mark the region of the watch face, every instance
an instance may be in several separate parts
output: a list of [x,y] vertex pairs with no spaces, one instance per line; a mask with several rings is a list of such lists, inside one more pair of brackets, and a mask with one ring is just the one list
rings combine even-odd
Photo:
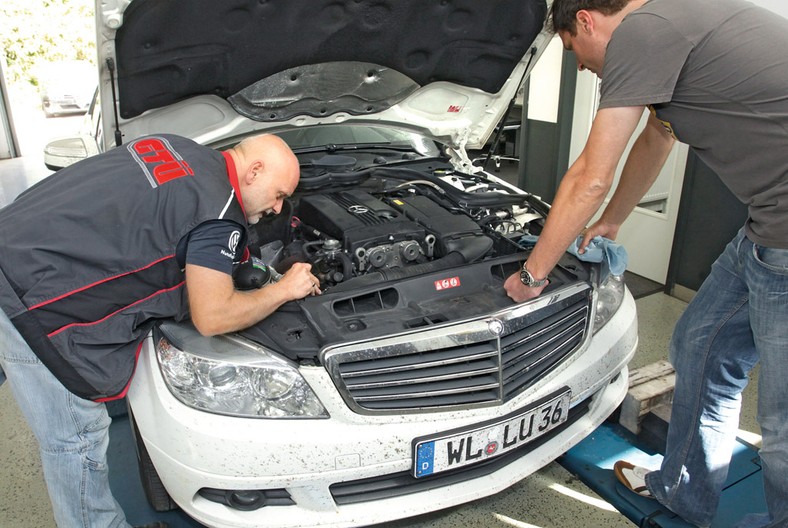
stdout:
[[520,279],[522,283],[526,286],[531,287],[537,287],[541,286],[545,283],[546,279],[536,280],[531,274],[528,270],[523,267],[520,272]]

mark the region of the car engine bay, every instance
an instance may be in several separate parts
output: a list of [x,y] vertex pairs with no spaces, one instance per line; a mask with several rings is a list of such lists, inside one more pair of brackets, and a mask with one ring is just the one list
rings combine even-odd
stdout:
[[[319,278],[322,295],[288,303],[268,318],[242,333],[294,359],[313,358],[324,345],[455,321],[511,307],[512,303],[503,290],[503,281],[520,268],[530,248],[520,242],[524,235],[539,235],[549,207],[536,196],[517,192],[512,188],[481,173],[467,174],[454,171],[449,163],[441,159],[412,159],[389,164],[360,162],[352,156],[330,154],[302,164],[300,184],[279,215],[265,218],[252,228],[249,246],[258,259],[282,274],[295,262],[309,262],[314,275]],[[592,267],[567,253],[550,275],[550,290],[579,280],[590,281]]]

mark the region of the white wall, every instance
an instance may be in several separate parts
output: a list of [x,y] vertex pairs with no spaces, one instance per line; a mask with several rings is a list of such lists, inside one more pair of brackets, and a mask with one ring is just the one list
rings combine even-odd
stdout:
[[543,54],[535,65],[529,78],[528,113],[528,119],[554,123],[557,123],[559,102],[563,46],[559,38],[553,37]]

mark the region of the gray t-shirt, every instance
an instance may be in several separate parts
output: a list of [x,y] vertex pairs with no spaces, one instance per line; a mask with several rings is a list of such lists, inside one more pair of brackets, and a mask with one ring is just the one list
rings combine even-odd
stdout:
[[746,234],[755,242],[768,247],[788,248],[788,20],[743,0],[651,0],[625,18],[615,31],[608,46],[602,74],[600,108],[647,105],[679,141],[688,144],[738,198],[750,208]]

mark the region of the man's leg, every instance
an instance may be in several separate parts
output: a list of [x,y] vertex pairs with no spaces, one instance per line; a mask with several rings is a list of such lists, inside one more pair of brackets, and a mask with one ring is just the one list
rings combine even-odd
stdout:
[[76,397],[65,389],[33,353],[0,309],[0,370],[4,371],[15,398],[38,441],[46,483],[52,504],[56,523],[63,528],[93,527],[112,528],[128,526],[121,508],[112,496],[109,486],[106,456],[110,420],[105,405]]
[[677,324],[671,342],[671,361],[676,371],[676,383],[665,457],[659,471],[648,473],[646,483],[657,500],[686,520],[699,526],[708,526],[716,511],[722,486],[725,481],[737,430],[742,391],[747,384],[749,372],[758,359],[750,329],[748,288],[741,278],[742,267],[740,256],[744,237],[740,232],[714,264],[711,272]]
[[[785,528],[788,524],[788,250],[758,247],[747,241],[748,257],[746,275],[750,291],[750,315],[752,328],[761,363],[758,383],[758,421],[761,428],[762,446],[760,453],[763,469],[765,495],[771,518],[768,527]],[[742,525],[747,527],[764,526],[754,523]]]

